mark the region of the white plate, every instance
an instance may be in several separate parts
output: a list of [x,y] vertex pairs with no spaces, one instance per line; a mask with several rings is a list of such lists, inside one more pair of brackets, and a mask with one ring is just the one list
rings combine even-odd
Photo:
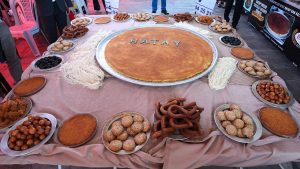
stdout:
[[209,25],[209,24],[204,22],[200,22],[198,19],[198,16],[195,16],[194,18],[196,22],[197,22],[204,25]]
[[133,14],[132,17],[135,21],[141,22],[145,22],[150,20],[152,17],[152,15],[148,13],[143,13],[147,15],[147,19],[145,20],[140,20],[137,18],[136,17],[137,13],[135,14]]
[[54,51],[51,49],[54,44],[55,43],[53,43],[47,47],[47,51],[52,53],[61,54],[68,52],[74,49],[75,47],[75,43],[73,41],[69,40],[63,40],[66,41],[70,42],[74,45],[73,46],[66,50],[62,51]]
[[214,111],[214,115],[213,115],[215,123],[220,131],[226,136],[231,139],[237,142],[244,143],[251,143],[256,141],[261,137],[262,133],[262,126],[259,120],[255,115],[248,113],[247,113],[243,111],[242,112],[247,115],[252,119],[255,126],[255,133],[253,137],[251,139],[247,138],[241,138],[234,136],[229,135],[223,127],[217,117],[217,112],[222,111],[226,109],[229,109],[230,105],[231,104],[225,104],[220,106]]
[[17,126],[22,124],[24,121],[28,120],[28,117],[24,118],[16,123],[13,127],[6,131],[5,135],[2,138],[0,147],[2,152],[3,153],[9,156],[21,156],[28,155],[34,151],[40,149],[46,142],[50,140],[56,129],[57,121],[57,120],[53,115],[46,113],[39,113],[31,115],[34,116],[39,116],[45,118],[47,118],[51,123],[51,129],[49,135],[42,141],[39,144],[32,147],[26,150],[21,151],[17,151],[11,150],[8,146],[9,132],[12,130],[16,129]]
[[[227,44],[221,40],[223,37],[228,36],[226,35],[224,36],[220,36],[219,38],[219,42],[224,45],[230,47],[241,47],[245,44],[244,43],[241,38],[237,38],[241,41],[241,44],[236,46],[228,44]],[[232,35],[231,37],[233,37]]]
[[[101,41],[99,43],[97,47],[96,54],[96,59],[101,67],[107,72],[111,75],[121,80],[136,84],[147,86],[172,86],[186,83],[191,82],[200,78],[208,74],[214,67],[217,62],[218,56],[218,51],[215,45],[211,40],[196,32],[183,28],[172,25],[156,24],[148,26],[139,26],[130,28],[115,32],[107,36]],[[213,53],[213,60],[210,66],[203,72],[192,77],[188,79],[183,80],[174,82],[165,82],[159,83],[144,81],[134,79],[123,75],[114,70],[107,62],[104,56],[105,47],[109,42],[112,39],[120,34],[121,34],[127,31],[147,27],[157,27],[174,28],[184,30],[188,32],[190,32],[200,37],[209,44],[212,49]]]
[[[56,54],[48,54],[43,56],[42,56],[38,58],[33,61],[32,62],[30,65],[30,66],[33,70],[40,71],[49,71],[59,68],[64,62],[65,61],[63,56]],[[36,66],[35,67],[36,62],[42,58],[47,57],[49,56],[56,56],[61,58],[62,59],[60,63],[57,65],[51,68],[47,69],[41,69]]]
[[78,17],[80,18],[76,18],[71,21],[71,24],[74,26],[76,26],[74,23],[75,20],[86,19],[88,19],[90,21],[87,23],[88,24],[84,26],[86,26],[90,24],[93,22],[93,19],[88,17]]
[[[150,137],[150,133],[151,129],[146,133],[147,139],[142,145],[137,145],[133,151],[129,151],[121,150],[118,152],[111,151],[108,147],[108,142],[104,140],[103,135],[104,135],[104,131],[106,131],[111,127],[112,123],[118,120],[127,115],[140,115],[144,117],[144,120],[148,120],[146,121],[150,122],[149,120],[139,113],[132,111],[126,111],[117,114],[112,117],[112,119],[107,122],[106,123],[102,130],[102,135],[101,133],[102,141],[103,143],[106,148],[106,149],[115,154],[123,155],[130,154],[134,153],[138,151],[144,146],[146,145]],[[127,137],[129,138],[132,137],[132,136]]]

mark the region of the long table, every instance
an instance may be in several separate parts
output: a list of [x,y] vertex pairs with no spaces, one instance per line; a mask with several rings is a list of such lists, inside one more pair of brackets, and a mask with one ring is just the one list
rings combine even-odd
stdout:
[[[200,79],[190,83],[171,87],[149,87],[137,85],[122,81],[113,77],[106,78],[102,87],[97,90],[93,90],[85,88],[80,85],[73,85],[66,82],[59,71],[44,73],[32,71],[29,66],[24,72],[22,79],[28,78],[29,76],[42,75],[46,77],[48,81],[44,89],[34,95],[30,96],[33,101],[32,113],[41,113],[45,112],[53,114],[60,122],[78,113],[90,113],[97,117],[99,124],[99,128],[96,135],[91,141],[84,145],[76,148],[68,148],[58,143],[54,138],[40,149],[27,156],[17,157],[10,157],[0,152],[0,164],[26,164],[37,163],[42,164],[82,166],[89,167],[105,167],[112,166],[134,168],[194,168],[207,165],[222,166],[233,166],[240,167],[260,165],[276,164],[300,159],[300,145],[299,138],[287,139],[270,134],[267,130],[263,129],[263,135],[259,140],[251,144],[241,144],[230,140],[220,133],[213,121],[212,112],[220,105],[226,103],[235,103],[241,105],[243,110],[249,113],[257,114],[257,110],[266,105],[258,100],[251,92],[251,85],[256,79],[247,76],[238,70],[236,70],[227,87],[223,90],[213,90],[209,88],[206,77]],[[107,120],[108,120],[115,114],[126,110],[140,112],[153,123],[154,103],[163,100],[175,97],[185,97],[189,101],[196,101],[199,106],[204,107],[204,110],[201,114],[201,119],[200,124],[203,129],[210,132],[205,142],[196,144],[190,144],[177,141],[166,138],[162,140],[150,140],[142,150],[130,155],[117,155],[113,154],[106,149],[102,143],[101,136],[102,128]],[[122,23],[111,22],[104,25],[98,25],[92,24],[87,27],[91,30],[85,36],[76,41],[76,45],[80,45],[88,38],[101,29],[114,31],[138,25],[154,24],[154,21],[144,22],[136,22],[132,20]],[[219,53],[219,57],[227,56],[232,57],[230,53],[230,48],[224,46],[218,42],[219,35],[215,35],[211,40],[215,43]],[[296,102],[289,108],[289,112],[300,122],[300,104]],[[194,21],[190,24],[208,31],[207,26],[199,24]],[[273,80],[285,85],[284,81],[274,73]],[[67,57],[73,52],[71,51],[64,55]],[[95,18],[98,16],[91,16],[89,17]]]

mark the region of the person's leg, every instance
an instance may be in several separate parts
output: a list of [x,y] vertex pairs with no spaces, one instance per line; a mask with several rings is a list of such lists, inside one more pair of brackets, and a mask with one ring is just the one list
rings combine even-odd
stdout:
[[156,13],[157,9],[157,0],[152,0],[152,12],[155,13]]
[[161,8],[162,12],[164,10],[166,10],[166,0],[161,0]]
[[233,5],[234,0],[226,0],[226,3],[224,15],[224,19],[228,22],[230,21],[229,15]]
[[55,2],[54,5],[54,13],[55,21],[57,24],[57,26],[59,31],[59,35],[62,34],[63,28],[67,26],[67,16],[65,11],[61,11]]
[[243,10],[243,5],[244,1],[242,0],[236,0],[234,12],[232,25],[235,29],[239,21],[241,14]]
[[10,32],[8,27],[6,26],[4,22],[0,23],[0,34],[1,46],[5,55],[9,69],[11,75],[15,81],[16,82],[20,81],[21,80],[22,70],[20,58],[18,57],[16,49],[15,42]]
[[98,10],[96,11],[100,10],[100,5],[98,1],[99,0],[93,0],[94,10]]

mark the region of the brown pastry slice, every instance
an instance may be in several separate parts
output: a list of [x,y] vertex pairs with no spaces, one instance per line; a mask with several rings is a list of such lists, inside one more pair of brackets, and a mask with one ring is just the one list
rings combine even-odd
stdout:
[[97,121],[95,117],[89,114],[78,114],[80,115],[76,115],[65,121],[59,129],[58,134],[58,140],[59,140],[61,144],[72,147],[77,146],[78,146],[85,143],[90,140],[95,133],[96,131],[97,125]]
[[153,19],[154,21],[159,23],[163,22],[167,22],[169,19],[169,17],[167,16],[157,15],[159,16],[155,16]]
[[232,48],[231,50],[231,54],[236,57],[242,59],[253,59],[254,55],[253,51],[251,49],[247,48]]
[[286,112],[282,111],[281,109],[269,107],[265,107],[261,109],[260,110],[260,119],[264,127],[265,127],[273,133],[277,135],[284,136],[296,136],[298,132],[298,126],[294,119],[293,119],[291,115]]
[[109,17],[101,17],[96,19],[95,18],[95,23],[98,24],[105,24],[110,22],[111,20],[111,18]]
[[15,94],[15,95],[23,97],[32,95],[36,93],[42,89],[45,86],[46,80],[44,77],[33,77],[22,81],[18,84],[17,85],[13,90],[13,91]]

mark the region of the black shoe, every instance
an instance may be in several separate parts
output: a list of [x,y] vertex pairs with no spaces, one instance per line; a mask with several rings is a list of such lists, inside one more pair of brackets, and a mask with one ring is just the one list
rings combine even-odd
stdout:
[[166,11],[168,10],[163,10],[160,12],[166,15],[168,15],[170,14]]
[[232,28],[237,29],[237,25],[232,25]]
[[156,11],[152,11],[152,13],[156,13]]

